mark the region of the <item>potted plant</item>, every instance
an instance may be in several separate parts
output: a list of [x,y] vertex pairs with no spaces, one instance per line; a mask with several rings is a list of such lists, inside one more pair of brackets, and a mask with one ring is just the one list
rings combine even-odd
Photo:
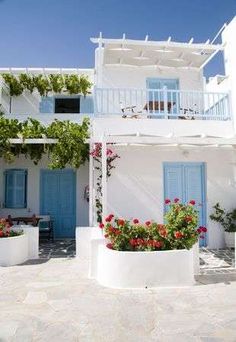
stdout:
[[107,244],[99,246],[97,256],[97,268],[95,271],[94,277],[103,285],[111,287],[125,288],[167,286],[175,286],[190,285],[194,283],[195,263],[199,262],[194,250],[198,243],[199,237],[204,239],[204,233],[208,230],[204,227],[197,228],[198,214],[195,208],[195,201],[191,201],[187,204],[181,204],[177,198],[172,202],[167,198],[164,203],[168,205],[169,209],[165,216],[165,224],[160,224],[154,221],[149,220],[142,224],[139,219],[127,220],[109,215],[104,222],[99,225],[104,231],[104,236]]
[[0,266],[10,266],[18,264],[25,262],[28,258],[28,239],[26,235],[21,231],[16,231],[9,224],[6,219],[0,219]]
[[210,215],[210,219],[214,221],[219,223],[223,228],[224,229],[225,243],[228,248],[234,248],[235,246],[235,242],[236,222],[236,209],[227,212],[224,208],[221,207],[219,203],[217,203],[213,206],[214,212]]

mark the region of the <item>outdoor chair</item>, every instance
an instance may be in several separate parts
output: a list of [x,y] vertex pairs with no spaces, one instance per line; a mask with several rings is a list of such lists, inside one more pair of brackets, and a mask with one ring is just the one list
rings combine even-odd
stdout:
[[53,220],[48,216],[42,217],[41,215],[42,219],[39,222],[38,227],[39,225],[39,238],[43,238],[54,241],[53,223]]

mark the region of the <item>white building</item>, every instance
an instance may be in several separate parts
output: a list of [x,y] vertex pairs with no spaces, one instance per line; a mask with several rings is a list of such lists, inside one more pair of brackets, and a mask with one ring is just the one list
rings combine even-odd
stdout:
[[[180,198],[183,202],[194,198],[198,204],[200,224],[208,227],[208,231],[204,244],[212,247],[224,247],[223,232],[208,219],[214,203],[219,202],[226,208],[234,208],[236,201],[236,156],[234,147],[236,143],[234,120],[236,110],[232,111],[232,106],[228,88],[218,91],[206,91],[203,68],[218,52],[224,49],[224,44],[194,43],[192,39],[186,43],[172,42],[170,38],[166,41],[132,40],[125,37],[121,39],[106,39],[101,37],[90,40],[97,45],[95,53],[95,68],[88,70],[58,69],[0,69],[0,72],[10,72],[16,74],[27,72],[32,74],[71,73],[88,75],[94,85],[92,94],[86,97],[74,96],[77,101],[77,113],[68,113],[67,100],[72,97],[51,94],[46,98],[41,98],[37,92],[32,94],[25,92],[20,96],[12,99],[11,114],[9,108],[9,98],[6,87],[2,83],[1,104],[7,117],[23,120],[30,116],[47,124],[56,118],[80,122],[85,115],[91,117],[91,149],[97,141],[103,144],[103,175],[106,170],[106,147],[108,143],[121,156],[107,182],[103,179],[103,214],[112,213],[127,218],[153,219],[163,222],[164,198]],[[52,171],[47,169],[48,161],[46,157],[36,166],[23,156],[10,165],[0,160],[0,182],[5,185],[0,189],[1,216],[14,215],[49,214],[55,218],[55,237],[73,237],[75,226],[94,226],[96,219],[94,200],[96,177],[93,173],[93,163],[90,157],[90,165],[85,165],[77,170]],[[27,185],[25,208],[7,208],[5,196],[6,192],[5,171],[11,169],[27,171]],[[84,195],[85,188],[90,182],[90,207]],[[60,101],[66,109],[66,113],[57,113]],[[231,75],[232,61],[227,67]]]

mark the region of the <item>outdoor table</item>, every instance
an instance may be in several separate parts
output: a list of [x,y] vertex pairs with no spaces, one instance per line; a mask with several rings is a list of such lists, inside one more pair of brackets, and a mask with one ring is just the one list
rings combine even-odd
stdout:
[[38,226],[39,220],[43,218],[41,217],[34,216],[30,217],[25,216],[27,217],[20,216],[22,217],[17,217],[11,218],[12,223],[13,222],[16,222],[17,225],[21,224],[19,223],[21,222],[25,224],[25,225],[32,224],[34,226]]
[[174,107],[175,103],[176,102],[167,101],[169,102],[161,101],[150,101],[144,105],[144,110],[151,111],[164,111],[165,109],[165,103],[168,110],[168,112],[170,112],[173,105]]

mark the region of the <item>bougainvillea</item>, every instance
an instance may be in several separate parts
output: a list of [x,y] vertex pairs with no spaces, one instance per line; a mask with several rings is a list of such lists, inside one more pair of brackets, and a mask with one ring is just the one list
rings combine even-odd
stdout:
[[144,223],[141,223],[139,219],[135,218],[132,220],[126,220],[122,218],[118,218],[111,214],[105,218],[105,222],[100,223],[99,227],[104,230],[104,234],[108,241],[108,247],[120,251],[150,251],[161,250],[184,249],[190,249],[199,239],[204,237],[204,233],[207,231],[206,227],[197,227],[198,221],[198,214],[195,205],[194,199],[187,204],[181,204],[177,198],[172,202],[167,199],[164,203],[169,206],[165,218],[165,224],[159,224],[151,220]]
[[[97,190],[95,202],[96,202],[97,218],[97,222],[101,223],[102,219],[102,204],[101,200],[102,196],[102,164],[101,160],[102,154],[102,144],[100,143],[96,143],[93,150],[91,154],[96,163],[95,168],[98,172],[98,174],[96,184],[96,190]],[[117,158],[121,157],[110,148],[107,148],[106,152],[107,158],[107,178],[111,176],[111,172],[115,167],[113,163]]]

